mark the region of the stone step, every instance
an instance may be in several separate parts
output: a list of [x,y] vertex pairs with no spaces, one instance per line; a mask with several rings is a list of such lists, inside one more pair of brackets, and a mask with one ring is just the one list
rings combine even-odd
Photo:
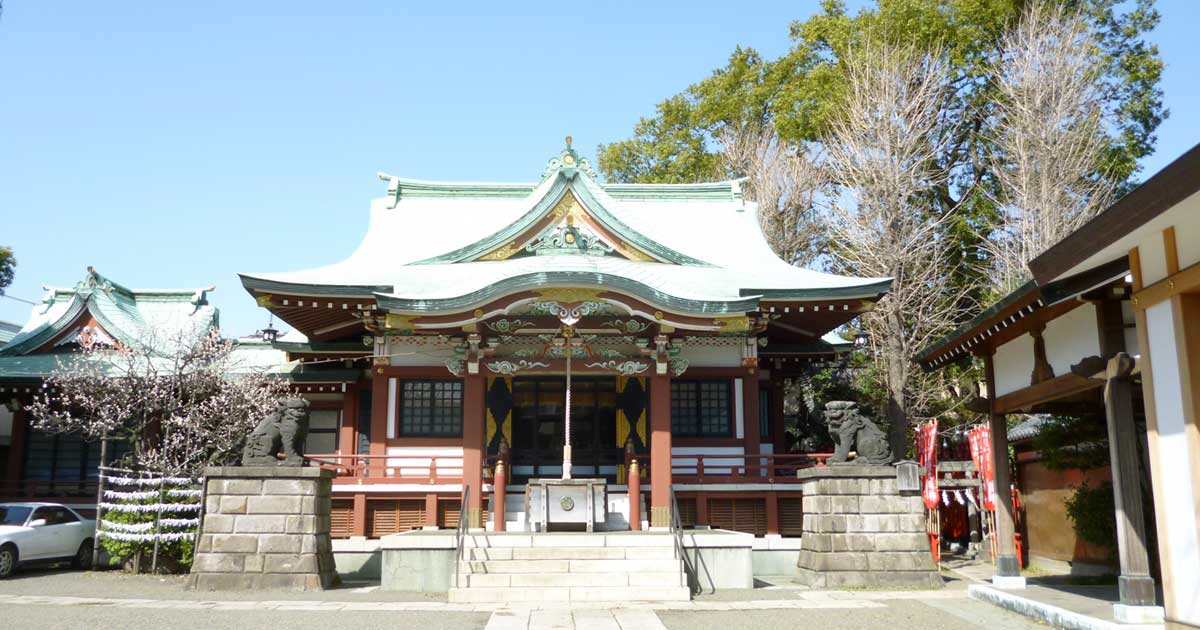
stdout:
[[637,602],[684,601],[690,600],[690,590],[684,586],[618,586],[614,587],[542,587],[517,588],[489,587],[451,588],[448,594],[448,602],[453,603],[498,603],[521,602]]
[[671,535],[662,533],[622,532],[618,533],[470,533],[463,537],[463,548],[545,547],[673,547],[675,541]]
[[460,585],[469,588],[489,588],[510,587],[514,588],[577,587],[668,586],[684,586],[681,572],[626,573],[514,573],[510,574],[490,573],[485,574],[481,573],[460,576]]
[[674,558],[674,547],[576,547],[482,548],[475,547],[463,549],[463,559],[472,561],[495,560],[605,560]]
[[460,573],[599,573],[674,572],[681,571],[681,562],[677,559],[672,557],[661,558],[609,559],[494,560],[464,561],[460,563]]

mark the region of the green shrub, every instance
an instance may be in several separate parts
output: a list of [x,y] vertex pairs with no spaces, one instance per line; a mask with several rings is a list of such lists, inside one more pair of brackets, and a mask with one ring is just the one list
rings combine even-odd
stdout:
[[1094,487],[1085,482],[1065,502],[1067,515],[1079,537],[1087,543],[1107,549],[1111,555],[1117,551],[1117,539],[1113,490],[1111,482],[1106,482]]

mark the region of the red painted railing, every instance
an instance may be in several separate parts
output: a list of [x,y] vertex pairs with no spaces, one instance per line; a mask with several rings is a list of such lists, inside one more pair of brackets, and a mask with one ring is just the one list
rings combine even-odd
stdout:
[[[678,483],[800,483],[796,473],[799,469],[825,465],[825,461],[831,457],[833,453],[807,453],[805,454],[677,454],[672,456],[672,481]],[[636,455],[640,469],[648,472],[650,459],[648,455]],[[633,456],[627,455],[627,465]]]
[[[673,456],[673,482],[678,483],[798,483],[796,472],[801,469],[816,466],[823,466],[832,453],[808,453],[803,454],[678,454]],[[339,473],[336,483],[376,484],[392,483],[443,484],[462,484],[462,456],[392,455],[309,454],[306,458],[320,467],[335,470]],[[504,461],[506,483],[511,477],[510,462],[505,455],[485,455],[483,459],[483,478],[492,480],[498,463]],[[636,455],[643,478],[651,468],[649,455]],[[632,454],[626,454],[626,466],[636,457]]]
[[462,471],[463,459],[462,455],[412,455],[404,454],[378,455],[306,454],[305,458],[318,466],[338,472],[337,483],[376,484],[416,483],[425,484],[460,484],[463,479]]

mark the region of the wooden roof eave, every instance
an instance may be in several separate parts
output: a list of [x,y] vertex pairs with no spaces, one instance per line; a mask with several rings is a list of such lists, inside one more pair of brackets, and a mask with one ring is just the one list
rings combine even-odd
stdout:
[[990,350],[1017,335],[1001,333],[1009,327],[1043,309],[1048,309],[1039,315],[1038,323],[1046,323],[1073,309],[1077,304],[1063,305],[1087,292],[1121,278],[1128,272],[1129,266],[1127,256],[1118,259],[1076,275],[1039,287],[1036,281],[1029,281],[943,339],[921,351],[916,360],[928,372],[957,362],[969,354],[978,354],[980,350]]
[[1007,327],[1041,307],[1041,297],[1034,281],[1029,281],[940,340],[920,351],[915,359],[925,370],[930,371],[940,368],[955,362],[989,336],[989,331]]
[[392,285],[332,285],[288,282],[266,279],[239,273],[244,288],[255,298],[265,294],[304,297],[356,299],[371,300],[375,293],[392,291]]
[[531,287],[545,288],[549,287],[594,288],[606,292],[627,294],[660,309],[683,315],[702,316],[719,316],[738,315],[757,310],[759,301],[757,297],[723,300],[700,300],[672,295],[632,279],[605,273],[562,271],[537,272],[510,277],[478,290],[454,297],[435,299],[411,299],[386,293],[374,294],[380,308],[399,313],[420,314],[467,312],[505,295],[527,290]]

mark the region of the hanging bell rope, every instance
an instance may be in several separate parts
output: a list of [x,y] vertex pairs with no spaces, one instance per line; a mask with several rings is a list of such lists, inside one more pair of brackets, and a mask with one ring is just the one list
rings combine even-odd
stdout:
[[565,367],[565,432],[564,439],[562,473],[562,479],[567,480],[572,479],[571,472],[572,465],[571,458],[571,408],[572,386],[572,356],[571,339],[573,335],[573,329],[569,327],[564,327],[563,332],[565,339],[566,362]]

